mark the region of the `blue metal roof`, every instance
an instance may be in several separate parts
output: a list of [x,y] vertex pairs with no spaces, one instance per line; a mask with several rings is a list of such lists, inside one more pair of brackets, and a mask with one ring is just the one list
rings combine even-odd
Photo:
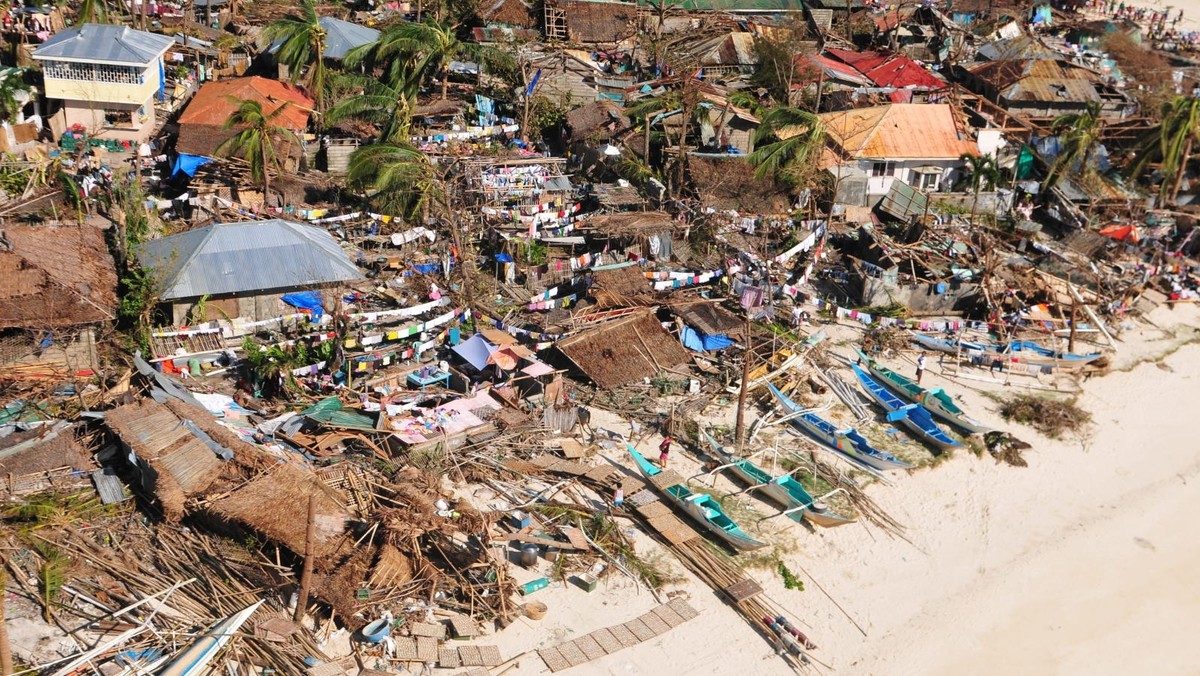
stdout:
[[92,24],[84,24],[83,26],[62,30],[40,45],[33,51],[33,58],[118,64],[147,65],[161,57],[174,42],[172,37],[133,29],[127,26]]
[[140,257],[143,264],[153,269],[165,300],[169,300],[276,290],[291,290],[316,285],[363,279],[362,275],[327,230],[316,226],[273,219],[262,221],[217,224],[144,243]]
[[343,59],[351,49],[375,42],[381,34],[379,30],[331,17],[320,17],[319,23],[326,33],[326,39],[323,57],[331,59]]

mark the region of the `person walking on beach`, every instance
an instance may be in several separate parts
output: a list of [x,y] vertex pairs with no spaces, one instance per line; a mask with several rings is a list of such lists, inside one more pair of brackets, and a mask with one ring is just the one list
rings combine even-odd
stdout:
[[659,449],[660,453],[659,460],[660,467],[665,470],[668,461],[671,443],[672,443],[672,439],[667,435],[660,444]]
[[916,383],[920,385],[926,364],[926,358],[923,352],[918,355],[916,362]]

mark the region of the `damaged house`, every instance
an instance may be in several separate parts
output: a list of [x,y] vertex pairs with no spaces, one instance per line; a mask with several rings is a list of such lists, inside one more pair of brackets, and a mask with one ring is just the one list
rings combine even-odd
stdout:
[[40,373],[71,373],[94,370],[97,363],[96,343],[98,332],[116,318],[118,302],[116,295],[117,276],[101,229],[90,226],[75,227],[8,225],[0,231],[0,369],[15,375],[20,370],[31,370]]
[[836,202],[861,206],[872,205],[889,192],[894,182],[901,182],[926,192],[938,191],[952,184],[965,165],[962,154],[979,154],[978,145],[970,137],[950,104],[891,104],[882,106],[821,114],[829,141],[823,166],[837,179]]
[[1039,58],[993,61],[971,68],[963,78],[970,89],[986,97],[1013,115],[1032,121],[1050,121],[1059,116],[1084,112],[1089,104],[1100,104],[1102,117],[1113,119],[1124,118],[1136,112],[1136,104],[1123,92],[1117,89],[1100,74],[1087,68],[1063,60]]
[[689,354],[676,338],[664,329],[652,310],[645,310],[586,330],[556,343],[556,349],[598,386],[605,389],[613,389],[648,378],[652,378],[662,371],[679,365],[690,360]]
[[143,264],[153,270],[165,313],[175,325],[211,320],[223,316],[231,320],[239,318],[255,321],[276,317],[294,311],[281,301],[281,295],[296,291],[329,290],[333,295],[344,283],[361,280],[363,276],[326,229],[272,218],[267,221],[220,223],[147,242],[140,253]]

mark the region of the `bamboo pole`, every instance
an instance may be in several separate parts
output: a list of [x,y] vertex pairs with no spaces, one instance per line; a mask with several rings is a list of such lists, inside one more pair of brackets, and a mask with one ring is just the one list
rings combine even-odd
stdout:
[[295,610],[293,616],[293,621],[299,624],[303,618],[308,602],[315,552],[316,495],[310,495],[308,504],[307,527],[305,545],[305,552],[298,596]]
[[[11,649],[9,641],[8,630],[5,617],[4,598],[0,597],[0,676],[10,676],[13,672],[13,665]],[[7,571],[0,565],[0,594],[7,598],[6,588],[7,582]]]

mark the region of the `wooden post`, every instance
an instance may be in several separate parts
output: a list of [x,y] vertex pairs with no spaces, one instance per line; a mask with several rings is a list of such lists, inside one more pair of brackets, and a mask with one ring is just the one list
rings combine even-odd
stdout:
[[313,569],[315,542],[315,525],[317,496],[315,494],[309,496],[305,552],[299,590],[296,606],[293,616],[293,622],[300,623],[307,607]]
[[1078,302],[1072,297],[1070,320],[1068,347],[1067,352],[1074,353],[1076,345],[1076,337],[1077,315]]
[[750,359],[752,354],[751,345],[751,323],[749,310],[747,308],[745,320],[745,334],[744,339],[746,343],[743,360],[742,376],[737,409],[737,417],[735,434],[737,451],[740,456],[743,451],[745,438],[745,422],[744,415],[748,392],[748,381],[750,370]]
[[0,675],[5,676],[10,676],[13,672],[13,663],[4,608],[4,599],[7,595],[5,591],[7,580],[7,572],[4,566],[0,564]]

